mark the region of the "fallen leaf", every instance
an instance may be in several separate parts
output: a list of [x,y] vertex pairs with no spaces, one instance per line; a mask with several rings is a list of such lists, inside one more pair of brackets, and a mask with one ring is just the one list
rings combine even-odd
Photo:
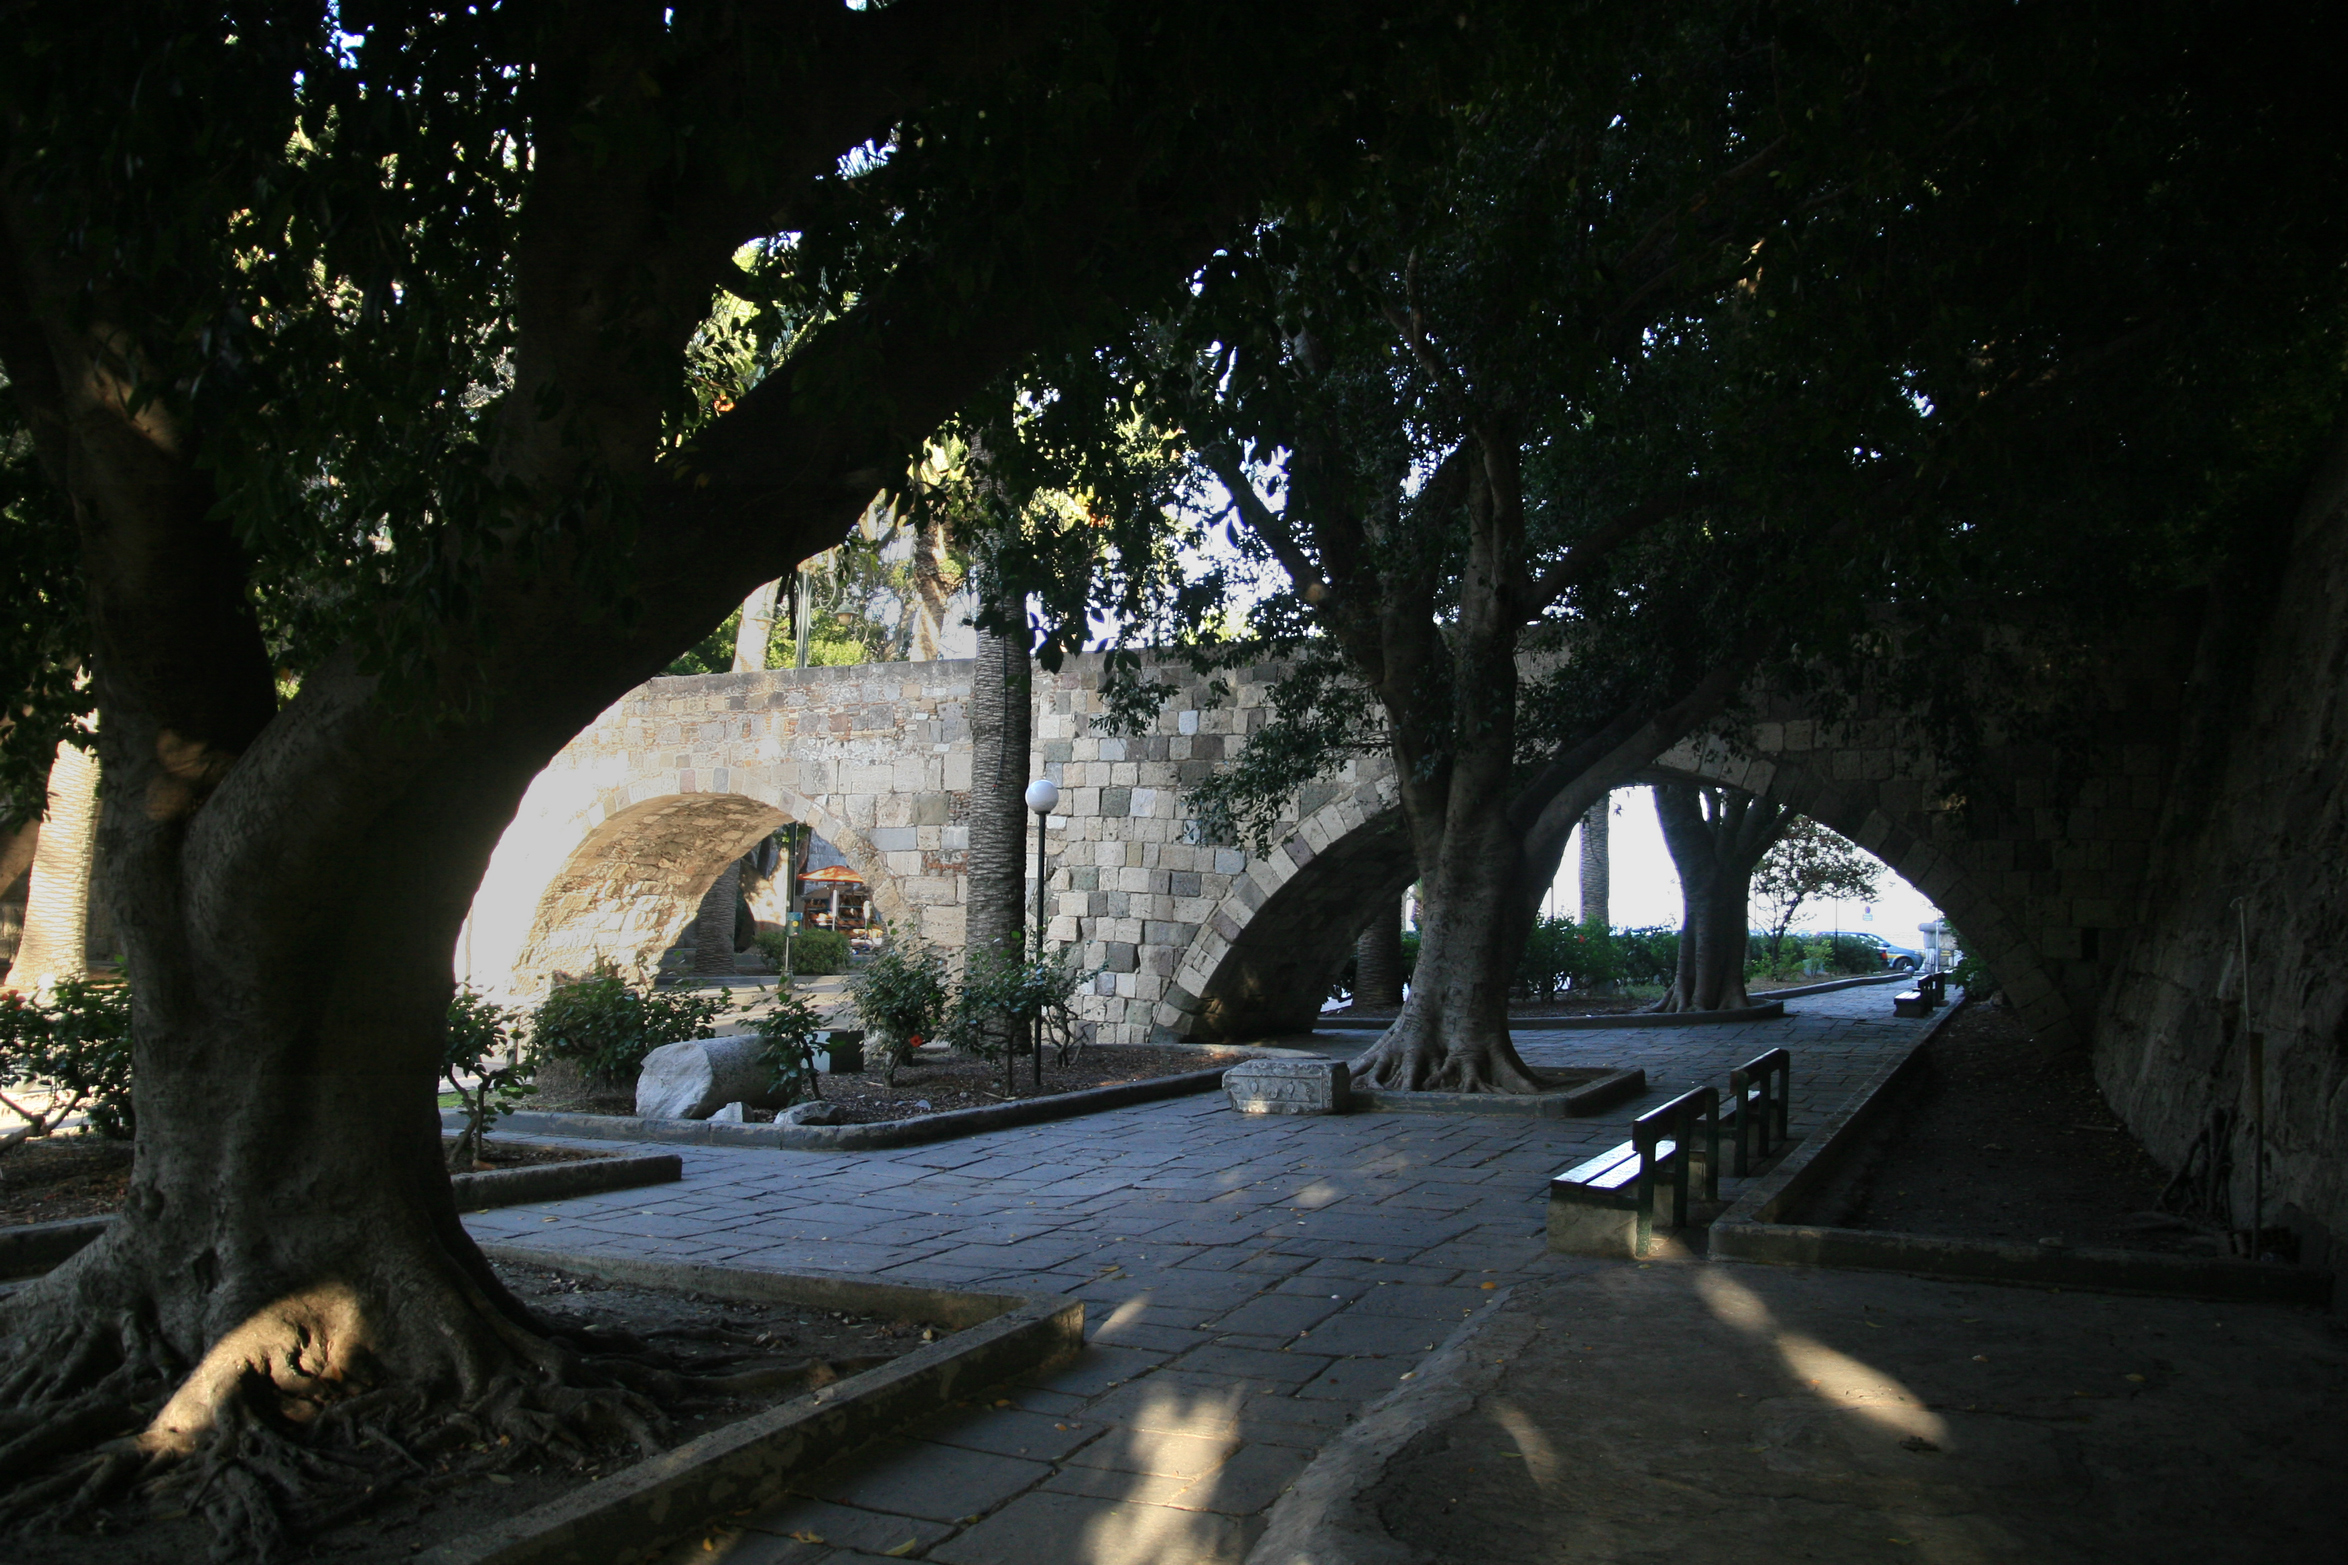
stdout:
[[808,1544],[819,1545],[826,1543],[826,1539],[821,1535],[808,1531],[800,1531],[787,1534],[793,1540]]
[[908,1539],[896,1546],[884,1551],[884,1557],[901,1558],[908,1557],[919,1544],[918,1537]]
[[1478,1285],[1480,1289],[1486,1291],[1496,1290],[1499,1284],[1493,1281],[1487,1281]]
[[510,1486],[517,1481],[509,1475],[500,1473],[492,1473],[487,1475],[488,1481],[494,1484]]

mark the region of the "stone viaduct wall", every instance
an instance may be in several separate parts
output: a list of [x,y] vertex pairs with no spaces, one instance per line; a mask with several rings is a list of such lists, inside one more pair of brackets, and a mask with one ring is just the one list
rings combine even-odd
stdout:
[[[954,661],[656,679],[632,692],[577,738],[537,780],[493,858],[458,957],[480,986],[519,998],[600,958],[649,974],[725,864],[786,819],[808,822],[864,875],[884,918],[944,948],[962,943],[971,663]],[[1246,1036],[1305,1028],[1357,933],[1414,879],[1385,761],[1366,757],[1303,791],[1269,855],[1202,841],[1180,801],[1263,721],[1269,669],[1238,676],[1222,705],[1180,664],[1159,671],[1180,690],[1142,737],[1097,734],[1101,661],[1089,657],[1038,679],[1035,769],[1062,783],[1065,802],[1051,820],[1046,894],[1052,938],[1077,943],[1085,966],[1102,970],[1082,1003],[1105,1041]],[[2081,1038],[2132,921],[2166,769],[2178,676],[2158,637],[2115,661],[2095,687],[2105,732],[2084,758],[2012,743],[1983,758],[1994,785],[1962,811],[1943,795],[1931,749],[1903,717],[1865,711],[1832,726],[1763,700],[1757,721],[1680,745],[1656,761],[1656,772],[1735,784],[1791,804],[1876,852],[1946,911],[2042,1034]]]

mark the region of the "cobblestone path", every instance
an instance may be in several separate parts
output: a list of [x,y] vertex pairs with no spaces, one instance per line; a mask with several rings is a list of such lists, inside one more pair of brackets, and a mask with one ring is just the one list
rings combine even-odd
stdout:
[[1861,1078],[1927,1024],[1892,1019],[1888,986],[1795,998],[1784,1020],[1732,1025],[1518,1033],[1531,1064],[1644,1066],[1651,1091],[1601,1117],[1561,1121],[1482,1115],[1368,1114],[1303,1119],[1237,1116],[1217,1093],[899,1151],[839,1155],[686,1147],[683,1183],[467,1217],[481,1240],[784,1271],[846,1270],[906,1281],[1070,1294],[1086,1300],[1088,1349],[1069,1366],[809,1479],[806,1498],[741,1522],[742,1532],[679,1557],[746,1565],[922,1558],[957,1565],[1208,1565],[1241,1560],[1272,1503],[1330,1434],[1396,1383],[1497,1289],[1549,1265],[1542,1237],[1546,1176],[1625,1137],[1631,1116],[1774,1045],[1792,1051],[1795,1128],[1838,1108]]

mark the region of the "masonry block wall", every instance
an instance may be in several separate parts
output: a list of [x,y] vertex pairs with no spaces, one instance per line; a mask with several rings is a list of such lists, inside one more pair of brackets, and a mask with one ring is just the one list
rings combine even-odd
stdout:
[[[859,870],[891,924],[952,951],[963,943],[971,663],[956,661],[658,679],[631,693],[579,736],[537,780],[491,862],[458,963],[487,989],[522,996],[601,958],[648,975],[726,862],[785,819],[809,823]],[[1098,974],[1081,1005],[1104,1042],[1257,1037],[1309,1028],[1331,977],[1370,918],[1396,916],[1398,893],[1414,879],[1385,761],[1365,756],[1299,794],[1268,852],[1202,840],[1182,795],[1230,759],[1264,718],[1272,668],[1230,676],[1224,700],[1178,662],[1155,670],[1178,691],[1141,736],[1100,733],[1102,659],[1088,656],[1039,677],[1032,767],[1065,790],[1051,821],[1045,891],[1050,934]],[[1872,849],[1943,907],[2042,1035],[2082,1040],[2117,956],[2129,940],[2168,767],[2179,688],[2174,641],[2157,636],[2122,649],[2092,679],[2098,725],[2085,749],[1994,745],[1978,769],[1984,784],[1960,811],[1918,726],[1898,714],[1865,711],[1829,725],[1762,697],[1744,727],[1681,745],[1657,761],[1658,771],[1735,784],[1789,803]]]
[[[2295,1230],[2303,1262],[2338,1267],[2348,1230],[2348,709],[2348,438],[2314,479],[2293,532],[2262,553],[2246,579],[2215,590],[2139,912],[2139,934],[2127,945],[2095,1030],[2095,1069],[2106,1094],[2157,1158],[2176,1168],[2198,1151],[2229,1173],[2208,1216],[2242,1229],[2253,1223],[2253,1170],[2265,1156],[2265,1223]],[[2250,1031],[2262,1036],[2264,1100],[2251,1073]],[[2264,1108],[2264,1148],[2255,1127]]]

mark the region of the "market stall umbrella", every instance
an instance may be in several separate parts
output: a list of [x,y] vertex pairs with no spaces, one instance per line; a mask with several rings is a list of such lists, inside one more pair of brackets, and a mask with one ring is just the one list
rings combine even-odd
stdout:
[[845,865],[836,865],[804,874],[800,878],[803,887],[810,883],[827,884],[830,888],[829,924],[834,929],[838,929],[840,906],[840,890],[843,885],[862,886],[864,878]]

